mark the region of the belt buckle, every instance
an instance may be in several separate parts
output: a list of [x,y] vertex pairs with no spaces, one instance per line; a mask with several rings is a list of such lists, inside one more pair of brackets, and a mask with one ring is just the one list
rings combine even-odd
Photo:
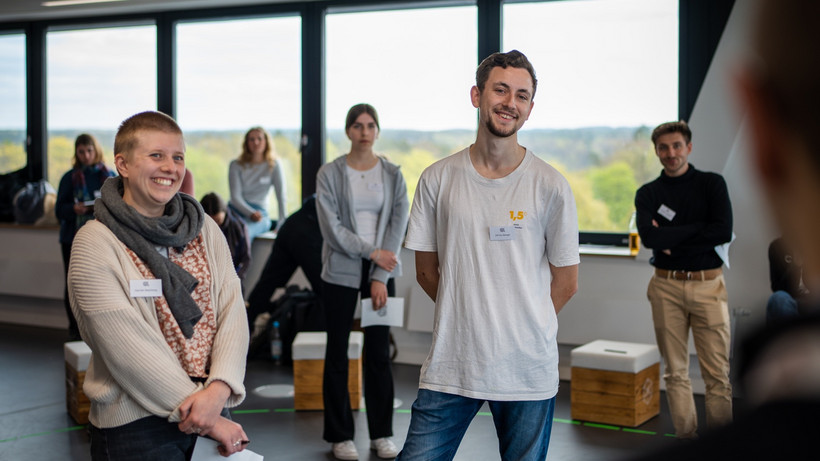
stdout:
[[691,279],[692,281],[692,271],[687,271],[686,274],[686,280],[690,281]]

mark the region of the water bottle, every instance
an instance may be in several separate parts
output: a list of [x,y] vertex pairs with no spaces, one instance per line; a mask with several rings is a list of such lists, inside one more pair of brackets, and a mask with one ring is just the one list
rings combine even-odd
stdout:
[[273,321],[270,337],[271,345],[271,358],[275,363],[279,363],[281,359],[282,355],[282,341],[279,328],[279,321]]

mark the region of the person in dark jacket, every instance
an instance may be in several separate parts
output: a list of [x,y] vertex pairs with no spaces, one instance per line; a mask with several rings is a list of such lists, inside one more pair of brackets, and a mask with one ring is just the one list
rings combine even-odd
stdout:
[[226,203],[217,193],[212,192],[203,196],[200,202],[206,214],[216,221],[226,238],[231,254],[235,270],[243,284],[244,289],[244,278],[250,266],[251,260],[251,247],[246,226],[242,220],[235,216]]
[[277,288],[285,287],[297,268],[301,268],[315,293],[320,295],[322,286],[321,275],[322,264],[321,259],[321,250],[323,241],[319,226],[316,211],[315,194],[304,200],[301,209],[290,215],[277,233],[270,255],[248,299],[248,319],[252,332],[254,321],[258,315],[269,310],[272,296]]
[[[75,151],[71,170],[64,174],[58,186],[55,209],[55,213],[60,223],[59,241],[61,245],[64,267],[67,275],[69,265],[71,248],[76,232],[80,227],[93,218],[94,202],[100,195],[100,190],[105,180],[116,174],[111,170],[103,162],[103,152],[97,139],[89,134],[80,134],[75,140]],[[69,337],[73,340],[80,340],[77,323],[71,309],[66,288],[64,292],[64,304],[69,323]]]

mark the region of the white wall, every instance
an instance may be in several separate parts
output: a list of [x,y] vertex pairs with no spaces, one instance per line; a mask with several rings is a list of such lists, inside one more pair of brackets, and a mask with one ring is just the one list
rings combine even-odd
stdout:
[[36,228],[29,226],[0,226],[0,322],[37,325],[55,328],[67,328],[68,324],[63,303],[64,274],[58,230],[54,228]]

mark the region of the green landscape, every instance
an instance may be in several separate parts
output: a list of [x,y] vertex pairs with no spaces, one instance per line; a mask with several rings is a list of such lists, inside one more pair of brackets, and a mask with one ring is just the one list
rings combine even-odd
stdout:
[[[524,130],[519,133],[519,142],[530,149],[565,175],[573,189],[578,209],[580,230],[591,232],[626,232],[633,207],[634,194],[638,186],[658,176],[660,169],[650,141],[651,128],[643,126],[613,128],[601,127],[553,130],[545,129]],[[420,173],[430,164],[467,146],[474,140],[474,130],[458,130],[426,132],[406,130],[386,130],[381,133],[375,150],[401,166],[408,185],[408,196],[412,200]],[[200,197],[211,190],[228,199],[227,163],[238,156],[244,131],[187,131],[186,136],[186,165],[194,174],[196,195]],[[285,168],[287,184],[287,212],[291,213],[299,208],[301,200],[301,161],[298,146],[299,132],[295,130],[271,130],[277,155]],[[50,131],[48,146],[48,180],[56,189],[62,175],[70,169],[74,138],[78,135],[78,130]],[[0,130],[0,175],[25,166],[25,151],[20,139],[25,139],[22,131]],[[343,130],[331,130],[327,133],[326,148],[328,161],[345,153],[350,146]],[[111,164],[114,132],[90,131],[102,142],[106,163]]]

